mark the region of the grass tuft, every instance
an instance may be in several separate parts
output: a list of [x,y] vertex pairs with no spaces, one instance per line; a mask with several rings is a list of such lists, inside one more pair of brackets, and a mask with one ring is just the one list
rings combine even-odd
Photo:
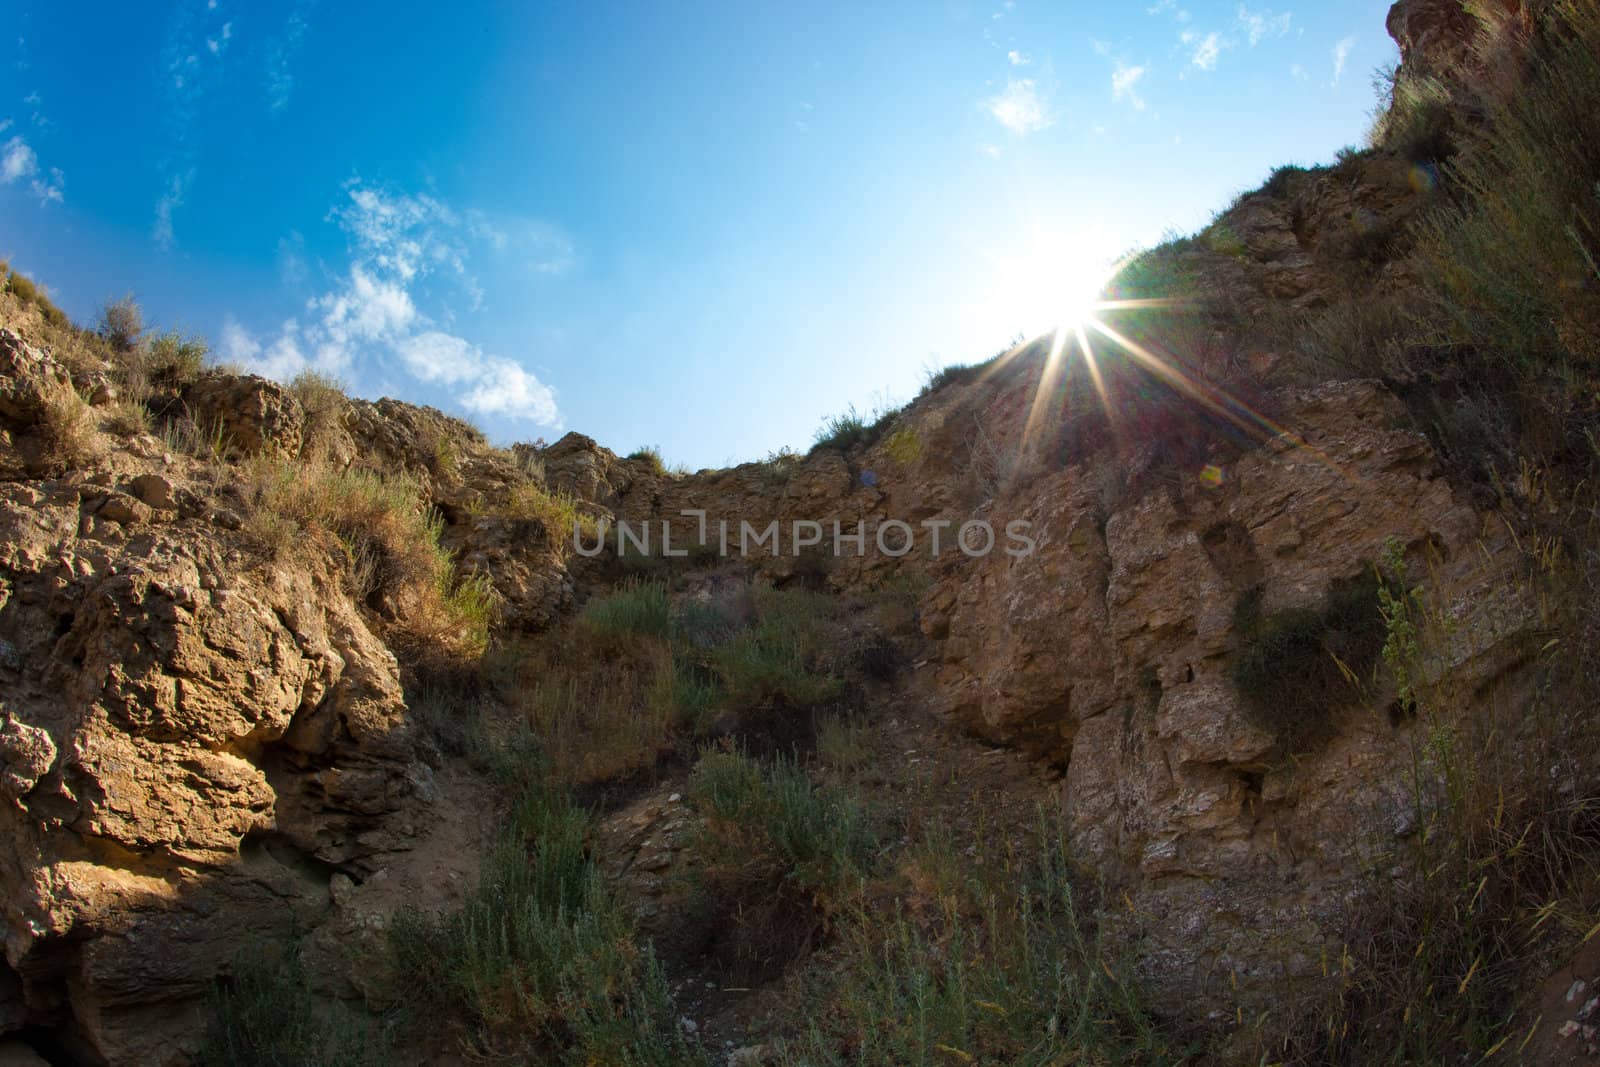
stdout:
[[264,456],[256,458],[247,472],[250,509],[246,528],[261,547],[274,554],[288,553],[309,538],[326,537],[342,548],[354,593],[359,601],[388,620],[394,632],[428,647],[476,656],[486,645],[491,612],[490,588],[485,578],[458,579],[452,558],[439,542],[443,520],[424,503],[416,483],[406,477],[386,477],[360,470],[337,471],[325,465]]

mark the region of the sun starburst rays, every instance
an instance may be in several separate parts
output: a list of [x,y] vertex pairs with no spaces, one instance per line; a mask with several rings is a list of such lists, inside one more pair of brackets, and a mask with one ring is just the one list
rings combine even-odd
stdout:
[[[1081,361],[1096,402],[1106,417],[1110,437],[1119,450],[1126,448],[1139,430],[1138,416],[1130,426],[1126,380],[1114,387],[1111,376],[1120,369],[1109,361],[1121,357],[1127,366],[1149,376],[1213,426],[1222,422],[1247,439],[1259,442],[1282,437],[1295,449],[1348,477],[1340,466],[1288,428],[1277,423],[1220,384],[1196,373],[1190,362],[1152,339],[1131,337],[1119,319],[1132,313],[1151,314],[1189,310],[1188,301],[1168,297],[1100,298],[1109,280],[1097,287],[1095,299],[1063,307],[1049,341],[1016,447],[1019,461],[1040,449],[1055,420],[1069,420],[1079,413],[1071,410],[1075,398],[1085,394],[1071,386],[1076,365]],[[1036,343],[1014,346],[985,370],[985,376],[995,374],[1026,353],[1039,351]],[[1208,466],[1214,485],[1221,474]]]

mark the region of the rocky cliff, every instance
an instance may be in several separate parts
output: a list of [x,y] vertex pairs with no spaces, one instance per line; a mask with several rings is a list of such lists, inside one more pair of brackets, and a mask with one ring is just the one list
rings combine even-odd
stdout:
[[[0,971],[0,1029],[61,1062],[180,1063],[195,1054],[207,994],[253,939],[298,940],[311,989],[352,1012],[390,1004],[382,933],[400,906],[446,910],[472,885],[503,794],[427,716],[429,685],[470,671],[490,646],[560,631],[581,605],[637,573],[612,548],[592,557],[571,547],[572,529],[652,524],[808,522],[870,531],[866,553],[791,552],[728,563],[701,541],[672,570],[675,594],[704,601],[726,581],[816,589],[850,604],[874,589],[913,589],[914,611],[886,642],[905,672],[865,670],[861,708],[900,709],[884,733],[956,779],[998,747],[1017,757],[999,777],[1048,782],[1072,853],[1122,905],[1106,913],[1165,1015],[1213,1031],[1328,982],[1352,906],[1389,855],[1424,832],[1416,754],[1484,727],[1512,729],[1548,675],[1554,607],[1516,510],[1541,505],[1536,472],[1494,496],[1446,454],[1418,405],[1428,377],[1396,370],[1383,345],[1340,335],[1360,356],[1334,366],[1328,331],[1419,285],[1409,227],[1440,195],[1437,163],[1387,141],[1325,169],[1288,169],[1226,210],[1207,231],[1149,256],[1118,281],[1120,295],[1167,301],[1157,311],[1110,312],[1093,348],[1043,339],[943,377],[866,442],[714,471],[674,474],[573,433],[548,446],[491,447],[473,428],[426,408],[356,400],[221,371],[130,376],[128,355],[76,340],[12,295],[0,302],[0,829],[6,959]],[[1458,132],[1478,121],[1471,98],[1500,53],[1475,43],[1485,24],[1452,3],[1410,0],[1388,15],[1407,78],[1443,79]],[[686,770],[663,759],[645,799],[607,827],[614,869],[665,878],[687,819],[670,814]],[[954,533],[973,520],[1026,523],[1035,549],[1025,557],[961,552]],[[944,551],[871,551],[872,531],[892,521],[947,531]],[[1489,22],[1503,36],[1532,35],[1538,14],[1509,2]],[[1570,758],[1546,769],[1573,795],[1594,787],[1594,769]],[[1410,658],[1393,642],[1412,605],[1425,638]],[[293,488],[312,469],[326,499]]]

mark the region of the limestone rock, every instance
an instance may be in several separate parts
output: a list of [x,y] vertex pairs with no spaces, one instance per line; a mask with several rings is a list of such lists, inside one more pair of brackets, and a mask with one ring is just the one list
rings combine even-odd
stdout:
[[206,374],[190,386],[185,397],[191,416],[202,434],[219,433],[225,450],[247,455],[270,452],[291,456],[299,454],[302,441],[304,414],[298,402],[285,388],[273,381],[252,375]]
[[15,801],[21,800],[53,766],[57,753],[57,747],[46,730],[17,721],[9,715],[0,711],[0,797]]
[[14,331],[8,328],[0,328],[0,419],[24,429],[40,421],[53,393],[58,390],[71,388],[70,378],[66,371],[48,352],[27,343]]
[[174,511],[178,509],[178,503],[173,484],[166,476],[153,473],[146,473],[134,478],[130,484],[132,494],[149,507],[160,510]]

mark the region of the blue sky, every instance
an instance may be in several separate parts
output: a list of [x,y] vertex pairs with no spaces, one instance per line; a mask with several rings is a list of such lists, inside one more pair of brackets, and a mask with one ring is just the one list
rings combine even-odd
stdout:
[[1280,162],[1321,163],[1363,137],[1373,104],[1371,72],[1396,56],[1383,28],[1388,0],[1251,4],[1150,0],[1128,5],[995,0],[913,4],[363,4],[328,1],[76,4],[9,2],[0,18],[0,250],[86,323],[107,299],[134,292],[152,322],[206,334],[218,355],[284,378],[307,366],[334,373],[362,396],[393,395],[470,417],[501,443],[580,430],[623,452],[646,443],[693,467],[757,458],[784,445],[804,448],[826,414],[909,399],[928,368],[989,357],[1014,336],[1048,331],[1064,298],[1117,254],[1196,227]]

